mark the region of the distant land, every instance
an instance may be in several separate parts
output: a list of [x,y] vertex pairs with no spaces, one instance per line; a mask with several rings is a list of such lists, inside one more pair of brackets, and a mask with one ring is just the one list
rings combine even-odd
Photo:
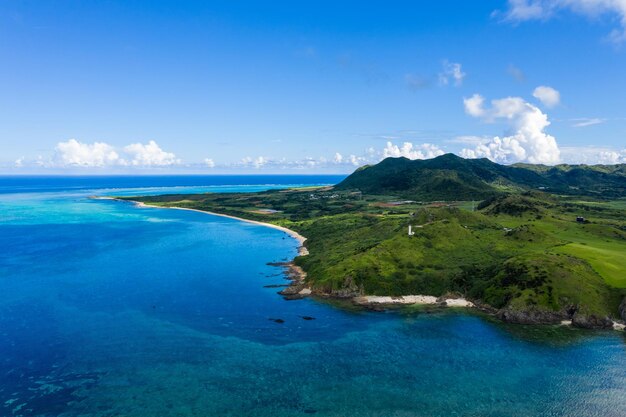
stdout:
[[626,310],[626,165],[567,165],[549,166],[522,164],[504,166],[485,159],[466,159],[450,154],[427,160],[388,158],[377,164],[360,168],[336,186],[246,193],[171,195],[124,198],[155,206],[188,208],[273,224],[288,228],[306,237],[307,256],[298,256],[292,269],[303,268],[307,278],[295,277],[293,286],[282,294],[291,298],[311,294],[323,297],[345,298],[370,307],[416,300],[436,300],[443,305],[474,305],[508,322],[528,324],[569,324],[585,328],[623,328]]

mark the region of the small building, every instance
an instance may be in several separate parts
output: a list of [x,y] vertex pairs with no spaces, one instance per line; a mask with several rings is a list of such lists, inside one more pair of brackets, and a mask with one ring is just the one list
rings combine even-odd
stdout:
[[412,230],[412,225],[409,225],[408,228],[408,236],[412,236],[416,233]]
[[581,216],[577,216],[576,219],[577,222],[580,223],[585,223],[585,218]]

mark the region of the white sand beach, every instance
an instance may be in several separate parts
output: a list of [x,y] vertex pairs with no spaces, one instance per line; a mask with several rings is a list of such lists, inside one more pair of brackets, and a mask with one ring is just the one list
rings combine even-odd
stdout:
[[146,208],[174,209],[181,210],[192,211],[210,215],[224,217],[272,228],[283,231],[298,241],[300,246],[299,245],[298,251],[300,256],[304,256],[308,255],[308,250],[304,247],[305,237],[294,231],[285,227],[269,223],[246,219],[234,216],[212,212],[189,208],[172,206],[167,207],[161,206],[151,205],[140,202],[129,200],[122,200],[112,197],[91,197],[95,199],[126,201],[132,201],[137,207]]
[[354,298],[354,303],[361,305],[427,305],[444,304],[450,307],[474,307],[473,303],[463,298],[449,298],[441,301],[438,297],[423,295],[406,295],[397,297],[385,296],[363,296]]

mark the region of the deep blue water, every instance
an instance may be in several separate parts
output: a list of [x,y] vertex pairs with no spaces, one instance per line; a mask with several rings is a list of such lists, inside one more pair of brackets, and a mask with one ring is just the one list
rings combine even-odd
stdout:
[[191,192],[250,191],[292,185],[336,183],[341,177],[198,176],[192,177],[40,177],[0,178],[0,416],[505,416],[626,416],[626,338],[617,332],[592,332],[552,327],[506,326],[479,315],[450,311],[411,313],[375,313],[356,311],[313,300],[285,301],[266,285],[285,283],[280,270],[266,263],[290,259],[296,254],[297,243],[280,231],[234,220],[186,211],[137,207],[129,203],[88,199],[90,195],[128,195]]

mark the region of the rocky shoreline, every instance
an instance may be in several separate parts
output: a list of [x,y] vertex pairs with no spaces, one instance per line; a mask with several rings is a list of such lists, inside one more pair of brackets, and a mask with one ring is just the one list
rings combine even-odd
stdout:
[[292,262],[274,262],[267,265],[285,268],[284,275],[290,282],[286,288],[278,292],[286,300],[296,300],[311,296],[330,299],[338,299],[349,300],[356,306],[375,311],[383,311],[404,306],[429,306],[443,308],[469,308],[476,309],[497,318],[506,323],[528,325],[565,325],[583,329],[599,329],[624,331],[626,327],[626,297],[620,305],[620,317],[622,321],[614,321],[609,317],[581,313],[575,305],[564,311],[550,311],[542,309],[532,308],[521,310],[508,308],[496,309],[479,301],[470,301],[457,294],[449,294],[439,297],[424,295],[382,296],[365,295],[352,282],[346,282],[346,288],[330,293],[320,292],[310,288],[306,283],[306,274],[303,269]]
[[[285,277],[291,282],[286,285],[274,285],[266,286],[272,288],[285,287],[278,293],[286,300],[296,300],[311,296],[324,298],[347,299],[351,300],[354,305],[376,311],[383,311],[390,308],[401,306],[427,305],[437,307],[474,308],[493,316],[507,323],[531,325],[570,325],[574,327],[586,329],[608,329],[626,331],[626,296],[622,301],[619,307],[619,317],[622,321],[616,321],[607,316],[599,316],[592,314],[585,314],[578,310],[577,306],[572,306],[563,311],[551,311],[543,309],[531,308],[523,310],[508,308],[496,309],[477,300],[471,301],[453,293],[439,297],[424,295],[382,296],[365,295],[363,289],[358,286],[351,277],[346,277],[341,288],[328,293],[314,290],[306,282],[306,272],[292,261],[289,262],[271,262],[267,265],[284,268]],[[260,222],[223,214],[194,209],[179,207],[164,207],[147,205],[141,202],[131,201],[141,207],[168,208],[201,212],[207,214],[231,218],[281,230],[293,237],[299,242],[298,256],[308,256],[308,251],[304,244],[307,238],[290,229],[269,223]],[[120,200],[114,197],[91,197],[95,199],[103,199]]]
[[573,306],[563,311],[551,311],[540,309],[529,309],[525,310],[503,309],[499,310],[495,315],[504,322],[519,324],[553,324],[570,325],[574,327],[586,329],[605,329],[624,330],[625,325],[621,322],[612,320],[609,316],[601,316],[593,314],[586,314],[578,310],[577,306]]
[[[293,261],[289,262],[271,262],[266,265],[284,268],[285,278],[291,282],[285,288],[277,293],[282,295],[285,300],[295,300],[304,298],[312,294],[312,290],[305,284],[306,274],[300,266],[295,265]],[[305,256],[304,254],[299,256]]]

